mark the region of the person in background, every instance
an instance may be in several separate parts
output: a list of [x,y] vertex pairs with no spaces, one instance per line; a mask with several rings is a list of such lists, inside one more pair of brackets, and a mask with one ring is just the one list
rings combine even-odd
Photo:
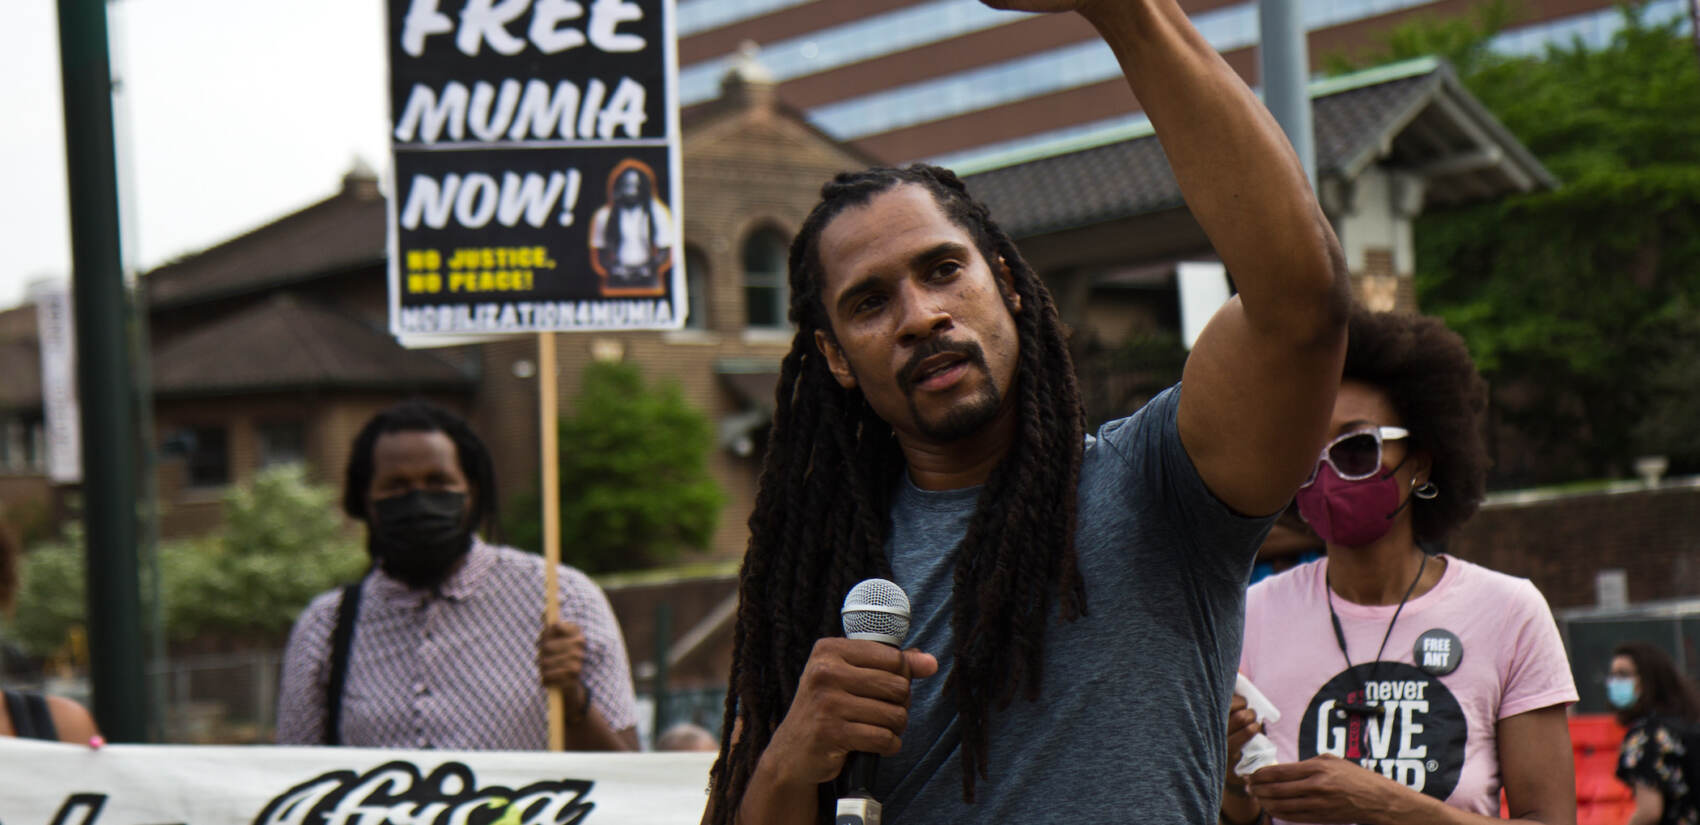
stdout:
[[715,752],[719,747],[719,740],[705,728],[690,722],[681,722],[669,728],[656,739],[655,751]]
[[1462,339],[1437,319],[1402,313],[1374,313],[1357,306],[1349,319],[1346,357],[1327,442],[1295,499],[1299,512],[1326,545],[1326,557],[1264,580],[1249,589],[1240,669],[1280,711],[1280,720],[1261,724],[1236,696],[1230,709],[1229,766],[1235,765],[1245,741],[1262,729],[1275,744],[1279,763],[1254,772],[1248,786],[1230,772],[1220,819],[1232,825],[1262,821],[1378,825],[1497,822],[1502,787],[1512,820],[1549,825],[1574,825],[1576,818],[1575,776],[1565,706],[1578,699],[1560,636],[1546,600],[1532,584],[1449,555],[1424,551],[1472,516],[1484,494],[1487,459],[1483,439],[1484,387]]
[[1700,799],[1693,784],[1700,779],[1700,751],[1700,729],[1700,697],[1692,683],[1681,674],[1664,651],[1646,642],[1627,642],[1615,647],[1606,684],[1609,702],[1617,711],[1617,720],[1627,728],[1620,752],[1617,776],[1634,791],[1635,810],[1626,825],[1695,825],[1700,822]]
[[1251,577],[1251,584],[1299,565],[1322,558],[1325,548],[1323,543],[1302,519],[1295,506],[1290,506],[1279,515],[1258,551]]
[[[0,690],[0,735],[60,741],[69,743],[98,744],[99,732],[92,717],[83,706],[71,699],[31,692]],[[21,576],[21,549],[8,526],[0,520],[0,612],[8,618],[12,617]]]
[[531,750],[548,745],[545,686],[564,689],[566,747],[575,750],[637,750],[635,701],[624,640],[604,593],[579,570],[559,568],[560,615],[542,623],[544,562],[539,556],[484,542],[475,529],[491,526],[497,511],[495,476],[487,449],[462,418],[433,405],[410,400],[370,419],[353,441],[342,504],[347,515],[366,524],[372,568],[357,585],[318,595],[295,621],[284,656],[277,734],[279,744],[340,744],[366,747]]

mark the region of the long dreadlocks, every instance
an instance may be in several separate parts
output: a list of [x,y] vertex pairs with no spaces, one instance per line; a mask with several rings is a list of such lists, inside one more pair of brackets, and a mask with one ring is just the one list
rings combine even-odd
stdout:
[[[858,390],[840,387],[816,347],[815,330],[834,335],[823,300],[819,236],[835,216],[901,184],[927,188],[950,220],[967,231],[988,265],[1002,258],[1019,299],[1018,431],[1008,453],[985,483],[964,538],[954,552],[953,632],[956,657],[944,688],[957,707],[963,739],[964,799],[973,802],[976,777],[987,778],[989,710],[1008,706],[1019,690],[1029,701],[1038,699],[1042,679],[1043,637],[1054,596],[1070,622],[1086,612],[1086,597],[1075,554],[1076,488],[1083,449],[1084,416],[1062,326],[1048,291],[983,205],[971,198],[960,180],[947,169],[918,164],[902,169],[883,168],[840,174],[822,188],[822,198],[796,236],[789,254],[790,319],[798,328],[790,351],[783,361],[769,446],[750,525],[751,538],[741,573],[740,602],[721,751],[711,777],[715,824],[731,824],[759,757],[789,709],[815,640],[840,633],[839,606],[852,585],[869,576],[891,576],[885,548],[892,492],[904,461],[891,427],[875,413]],[[731,742],[735,718],[743,723],[737,744]]]

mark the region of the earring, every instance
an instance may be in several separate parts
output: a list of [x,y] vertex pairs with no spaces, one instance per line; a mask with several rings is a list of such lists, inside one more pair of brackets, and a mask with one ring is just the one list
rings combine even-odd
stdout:
[[1426,481],[1419,485],[1413,478],[1413,495],[1422,500],[1433,500],[1439,495],[1439,488],[1431,481]]

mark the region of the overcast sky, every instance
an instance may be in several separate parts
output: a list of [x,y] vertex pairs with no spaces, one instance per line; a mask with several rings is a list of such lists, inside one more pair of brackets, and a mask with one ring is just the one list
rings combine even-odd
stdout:
[[[292,0],[282,3],[247,0],[116,0],[108,4],[114,69],[121,81],[119,133],[126,244],[132,265],[144,269],[209,246],[335,193],[357,156],[381,171],[387,169],[386,65],[382,0]],[[70,255],[56,0],[4,0],[8,47],[0,50],[0,77],[7,78],[0,111],[0,308],[16,305],[32,279],[69,276]]]

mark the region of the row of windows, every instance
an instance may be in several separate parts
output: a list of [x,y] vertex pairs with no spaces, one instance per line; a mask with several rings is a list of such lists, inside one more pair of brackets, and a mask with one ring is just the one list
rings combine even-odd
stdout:
[[1121,76],[1118,62],[1109,47],[1101,41],[1089,41],[1019,58],[983,68],[895,88],[815,108],[808,113],[813,123],[837,139],[850,140],[925,122],[934,121]]
[[[978,0],[943,0],[906,8],[784,40],[762,44],[759,60],[780,82],[1025,19],[1030,15],[991,9]],[[716,98],[720,81],[733,62],[729,55],[696,63],[680,71],[680,95],[683,106]]]
[[[815,124],[838,139],[851,140],[1116,78],[1121,70],[1109,48],[1099,41],[1089,41],[817,107],[809,113]],[[943,0],[778,42],[762,57],[780,80],[879,56],[1020,18],[986,10],[970,0]],[[1494,47],[1508,53],[1534,53],[1555,42],[1568,42],[1577,36],[1590,46],[1603,46],[1622,23],[1618,11],[1609,9],[1524,28],[1499,37]],[[1251,2],[1194,15],[1193,22],[1217,50],[1228,51],[1253,45],[1258,41],[1257,4]],[[1434,0],[1310,0],[1303,4],[1306,29],[1317,30],[1430,4]],[[681,75],[686,103],[712,97],[725,61],[719,59],[689,66]],[[1666,20],[1682,14],[1683,0],[1657,0],[1649,5],[1649,19]]]
[[[818,108],[812,113],[824,129],[842,139],[850,139],[1120,76],[1118,65],[1107,47],[1093,40],[979,69],[880,92]],[[1023,19],[1027,15],[991,10],[976,0],[938,0],[765,45],[761,60],[781,81],[901,51]],[[1195,26],[1221,52],[1257,44],[1259,25],[1256,0],[1191,16]],[[1302,7],[1306,29],[1321,29],[1435,2],[1431,0],[1307,0]],[[681,99],[686,105],[714,98],[730,56],[695,63],[680,72]],[[728,6],[741,6],[753,0],[716,0]],[[1055,75],[1059,66],[1067,67],[1066,75]]]
[[[1623,14],[1618,8],[1610,8],[1520,29],[1500,35],[1491,42],[1491,48],[1497,52],[1509,55],[1540,55],[1550,46],[1565,45],[1580,41],[1584,47],[1592,49],[1605,48],[1623,27]],[[1686,0],[1652,0],[1643,9],[1643,18],[1647,23],[1659,25],[1678,20],[1685,31],[1691,26]]]
[[[1131,139],[1149,133],[1149,120],[1143,113],[1137,113],[1043,132],[1020,138],[929,158],[928,162],[955,169],[964,174],[972,174],[976,167],[988,168],[1007,165],[1023,155],[1047,155],[1062,151],[1059,146],[1073,143],[1098,145],[1117,139]],[[1539,55],[1551,46],[1567,45],[1578,40],[1587,48],[1604,48],[1623,25],[1622,12],[1615,7],[1532,25],[1499,35],[1491,41],[1490,49],[1508,55]],[[1686,31],[1689,27],[1686,0],[1654,0],[1644,7],[1644,19],[1651,24],[1663,24],[1675,21]],[[1400,0],[1378,0],[1384,4]]]
[[[166,438],[160,446],[160,453],[164,458],[181,460],[185,466],[187,486],[198,488],[225,486],[231,481],[228,429],[222,426],[194,426],[178,430]],[[38,473],[46,470],[46,441],[43,423],[39,417],[31,419],[14,416],[0,419],[0,472]],[[258,451],[258,466],[262,469],[276,465],[306,461],[306,439],[304,423],[298,420],[261,421],[255,428]]]
[[676,29],[679,37],[683,37],[750,19],[795,6],[803,5],[815,0],[679,0],[676,9]]
[[46,441],[44,423],[38,414],[30,417],[16,416],[0,416],[0,472],[19,473],[34,473],[44,471],[46,467]]
[[[940,77],[815,108],[809,113],[812,121],[837,138],[850,140],[1121,77],[1122,71],[1111,49],[1096,39],[1010,60],[999,64]],[[1256,2],[1251,2],[1193,15],[1192,23],[1218,51],[1225,52],[1257,44],[1260,33]],[[1322,29],[1398,10],[1426,5],[1434,0],[1325,0],[1303,4],[1306,29]]]
[[[228,429],[224,426],[209,425],[182,428],[166,438],[159,449],[163,457],[181,460],[184,465],[187,486],[191,488],[208,488],[225,486],[231,482],[231,461]],[[258,450],[258,468],[263,469],[279,465],[304,462],[307,458],[305,424],[299,420],[272,420],[258,423],[255,428]]]

